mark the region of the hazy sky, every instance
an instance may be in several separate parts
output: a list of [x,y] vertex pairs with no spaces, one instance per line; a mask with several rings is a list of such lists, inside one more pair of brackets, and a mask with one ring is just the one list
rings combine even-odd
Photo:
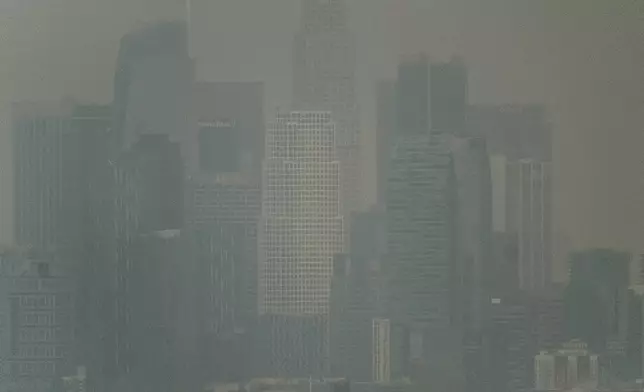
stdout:
[[[364,134],[373,136],[373,84],[377,78],[393,76],[399,53],[422,50],[439,59],[455,54],[463,55],[469,65],[471,98],[475,102],[547,102],[555,125],[555,148],[558,216],[561,229],[568,233],[574,246],[599,245],[644,248],[644,20],[644,0],[346,0],[352,5],[352,26],[358,42],[358,85]],[[66,93],[84,99],[108,102],[111,94],[111,81],[119,38],[139,22],[184,15],[184,8],[181,0],[0,0],[0,107],[5,108],[8,101],[29,98],[56,98]],[[194,0],[193,35],[199,77],[214,80],[261,80],[267,83],[268,115],[276,105],[289,104],[292,36],[298,26],[299,0]],[[10,202],[6,112],[2,109],[5,137],[0,153],[0,196],[4,229],[0,238],[8,238]],[[365,168],[373,167],[373,154],[366,154]],[[371,147],[373,139],[367,136],[365,142]]]

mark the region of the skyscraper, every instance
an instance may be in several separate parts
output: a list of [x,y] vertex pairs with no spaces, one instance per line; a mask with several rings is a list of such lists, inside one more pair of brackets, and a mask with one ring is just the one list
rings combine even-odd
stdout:
[[335,256],[343,251],[343,219],[340,208],[339,164],[335,152],[335,127],[330,112],[303,111],[280,115],[269,128],[266,140],[266,157],[264,170],[262,218],[260,226],[259,301],[260,316],[270,325],[261,328],[271,335],[264,338],[268,345],[269,361],[273,372],[289,375],[301,375],[320,374],[326,367],[328,352],[328,319],[333,263]]
[[507,228],[512,233],[516,233],[518,254],[518,274],[519,288],[527,290],[538,290],[546,288],[552,281],[552,261],[553,257],[552,236],[552,175],[550,163],[531,160],[520,160],[508,164],[507,171],[506,193],[507,207]]
[[451,144],[456,182],[457,206],[457,238],[458,244],[456,256],[459,262],[463,284],[463,323],[464,363],[468,390],[475,390],[479,388],[485,375],[485,335],[490,322],[490,298],[493,287],[491,283],[494,272],[492,245],[491,192],[490,169],[485,140],[481,138],[462,138],[452,137]]
[[319,110],[331,112],[336,126],[336,136],[337,152],[340,163],[342,208],[345,216],[360,208],[361,199],[360,152],[359,144],[360,140],[359,118],[357,111],[355,87],[355,51],[353,37],[348,28],[348,12],[345,0],[302,0],[301,26],[295,37],[293,94],[295,110]]
[[63,141],[71,126],[71,114],[74,104],[70,101],[58,102],[24,102],[14,104],[12,113],[13,127],[14,159],[15,240],[18,245],[29,247],[41,252],[50,253],[55,252],[59,245],[61,222],[63,183]]
[[452,156],[448,144],[440,140],[430,140],[429,135],[407,136],[396,142],[390,166],[387,200],[388,260],[383,266],[386,297],[386,310],[393,323],[402,324],[409,332],[409,356],[403,360],[406,364],[407,372],[418,371],[417,376],[439,377],[434,382],[458,383],[460,375],[461,334],[460,329],[461,299],[460,268],[456,254],[456,222],[455,207],[456,199]]
[[328,312],[330,284],[334,256],[342,251],[343,219],[339,207],[339,196],[338,163],[335,153],[335,129],[329,112],[310,112],[304,111],[278,116],[275,124],[271,125],[267,139],[267,157],[264,170],[264,188],[260,246],[262,254],[260,260],[260,312],[289,315],[324,314]]
[[188,54],[187,30],[185,22],[175,21],[151,24],[124,36],[121,41],[114,81],[114,129],[116,133],[114,148],[118,151],[131,147],[141,135],[152,134],[163,134],[168,136],[172,142],[180,143],[183,159],[189,169],[197,168],[198,162],[196,128],[193,123],[190,113],[194,74],[194,65]]
[[395,141],[398,136],[409,135],[428,135],[431,129],[430,110],[430,84],[429,61],[428,57],[424,54],[419,54],[404,58],[398,67],[398,72],[396,84],[396,114]]
[[261,170],[265,147],[264,142],[265,132],[263,103],[264,99],[264,88],[262,82],[196,82],[194,87],[193,106],[193,112],[197,122],[198,153],[199,171],[217,176],[232,173],[242,174],[249,181],[258,186],[261,179]]
[[386,232],[384,214],[376,211],[370,211],[354,214],[353,219],[350,250],[347,255],[341,255],[336,259],[332,289],[331,313],[330,315],[331,375],[335,377],[343,376],[355,381],[373,381],[377,376],[373,374],[372,363],[374,356],[373,342],[376,337],[372,334],[374,320],[382,315],[381,282],[380,268],[386,249]]
[[430,103],[431,111],[430,118],[432,131],[438,133],[447,133],[463,137],[466,130],[466,114],[468,99],[468,89],[467,70],[462,59],[458,58],[454,58],[448,62],[438,62],[430,64]]

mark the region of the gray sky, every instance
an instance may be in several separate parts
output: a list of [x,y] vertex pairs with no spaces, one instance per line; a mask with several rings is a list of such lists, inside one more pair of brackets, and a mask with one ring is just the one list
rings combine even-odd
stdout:
[[[600,245],[642,248],[644,233],[644,55],[644,2],[633,0],[346,0],[352,5],[352,26],[358,42],[358,84],[364,135],[374,134],[373,84],[377,78],[393,76],[399,53],[422,50],[439,59],[460,53],[470,66],[470,85],[473,102],[547,102],[555,125],[555,156],[557,168],[557,201],[560,229],[568,233],[574,246]],[[119,37],[139,22],[184,15],[181,0],[0,0],[0,106],[6,132],[6,102],[27,98],[55,98],[65,93],[84,99],[108,102]],[[298,0],[194,0],[194,44],[200,78],[215,80],[261,80],[267,82],[268,114],[274,106],[289,103],[292,36],[298,25]],[[0,153],[0,194],[3,228],[0,238],[9,238],[10,184],[8,139],[5,134]],[[365,157],[365,168],[374,167],[372,152]],[[366,146],[372,146],[372,140],[367,136]]]

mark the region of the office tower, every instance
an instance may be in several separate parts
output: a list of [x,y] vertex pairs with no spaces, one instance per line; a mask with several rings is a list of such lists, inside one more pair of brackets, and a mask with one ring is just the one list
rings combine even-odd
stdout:
[[194,111],[197,121],[199,171],[216,175],[223,175],[227,173],[241,173],[255,184],[259,184],[261,177],[261,166],[263,161],[265,144],[264,139],[265,133],[263,105],[264,93],[263,83],[258,82],[196,82],[194,88],[194,95],[193,99]]
[[532,159],[540,161],[552,161],[552,127],[547,118],[545,106],[532,104],[528,105],[514,104],[512,105],[470,105],[467,110],[467,131],[469,135],[485,137],[488,142],[488,149],[490,154],[506,156],[509,160]]
[[361,199],[360,154],[360,129],[356,102],[355,81],[355,51],[353,37],[348,28],[348,12],[345,0],[302,0],[300,28],[295,37],[294,45],[293,86],[294,110],[319,110],[331,112],[336,126],[336,136],[337,152],[341,167],[341,199],[343,212],[346,216],[360,208]]
[[[310,337],[318,343],[310,343],[316,348],[306,349],[325,354],[328,350],[326,343],[329,337],[319,338],[318,332],[322,331],[326,334],[328,328],[324,320],[328,317],[333,263],[334,257],[343,251],[343,220],[340,209],[339,165],[335,152],[335,128],[330,112],[304,111],[278,115],[276,122],[269,127],[266,142],[266,158],[264,166],[262,217],[260,226],[259,313],[267,320],[274,319],[278,327],[267,329],[289,340],[295,331],[312,330]],[[281,364],[283,372],[304,371],[306,366],[312,366],[316,372],[322,371],[322,366],[301,363],[306,354],[299,352],[290,353],[284,350],[298,348],[295,344],[287,347],[286,340],[280,342],[275,338],[269,338],[273,353],[284,353],[283,360],[297,362]],[[300,347],[305,347],[308,343],[304,341]]]
[[188,251],[201,275],[202,280],[194,282],[207,300],[201,304],[204,315],[204,347],[209,347],[204,363],[212,380],[233,381],[252,374],[253,369],[252,356],[248,349],[251,345],[258,312],[257,289],[257,227],[260,215],[261,197],[259,188],[240,174],[228,174],[226,178],[205,173],[198,173],[187,178],[186,209],[186,233],[189,244]]
[[75,104],[70,117],[70,129],[63,138],[62,195],[62,213],[65,218],[60,228],[59,254],[74,265],[74,287],[76,295],[76,324],[77,328],[75,354],[77,363],[86,366],[87,387],[93,389],[100,383],[101,376],[108,373],[114,346],[109,338],[109,321],[112,317],[107,287],[110,281],[108,273],[110,264],[115,258],[110,234],[114,225],[112,189],[113,183],[113,170],[109,162],[112,115],[110,107],[105,105]]
[[59,230],[61,226],[61,216],[63,181],[62,176],[64,135],[69,132],[71,124],[71,112],[74,104],[68,100],[58,102],[23,102],[14,104],[12,113],[13,127],[14,163],[15,240],[18,245],[31,248],[43,253],[54,253],[59,245]]
[[403,59],[398,68],[398,75],[396,83],[396,124],[395,133],[396,137],[404,135],[429,135],[431,128],[430,111],[430,85],[429,60],[425,54],[420,54]]
[[190,283],[198,290],[197,308],[200,309],[199,328],[201,352],[200,353],[199,373],[206,381],[233,382],[252,375],[252,363],[245,342],[250,343],[251,334],[247,331],[248,323],[243,301],[245,292],[243,268],[249,258],[245,252],[248,248],[253,248],[255,243],[247,243],[244,227],[240,224],[227,222],[222,224],[213,223],[196,226],[189,225],[185,231],[187,244],[187,256],[192,258],[198,272],[197,277]]
[[0,356],[2,363],[0,370],[0,389],[8,391],[24,391],[44,392],[53,390],[59,378],[73,373],[74,303],[74,292],[69,288],[73,287],[69,273],[65,265],[52,257],[43,258],[18,251],[6,251],[0,254],[0,312],[3,322],[0,328]]
[[[187,179],[186,204],[186,226],[191,232],[199,236],[232,237],[234,241],[245,245],[236,256],[235,275],[234,275],[236,298],[235,306],[236,322],[236,327],[247,329],[257,313],[257,228],[261,212],[261,198],[260,191],[256,184],[251,183],[240,175],[217,179],[207,174],[194,174]],[[220,233],[229,229],[230,233],[226,234]],[[205,234],[213,230],[215,233]]]
[[327,314],[333,257],[343,250],[342,238],[343,220],[339,208],[338,163],[335,153],[335,128],[329,112],[305,112],[279,115],[269,130],[267,141],[261,232],[261,270],[260,312],[290,315],[317,314]]
[[387,201],[387,249],[388,261],[383,266],[387,300],[386,310],[393,323],[400,323],[409,329],[410,343],[409,363],[419,365],[423,376],[435,376],[438,382],[456,383],[460,366],[457,357],[460,353],[460,322],[461,302],[460,267],[455,253],[457,245],[455,239],[456,230],[454,169],[449,143],[438,138],[430,140],[429,135],[404,136],[396,142],[390,165]]
[[529,391],[532,383],[532,362],[535,351],[532,337],[531,314],[529,304],[524,296],[519,295],[497,298],[493,298],[491,303],[492,317],[489,345],[489,355],[487,363],[489,390],[494,391]]
[[194,73],[194,65],[188,54],[187,31],[185,23],[176,21],[151,24],[126,35],[121,39],[114,82],[114,98],[113,102],[115,139],[114,148],[118,151],[130,148],[142,135],[155,134],[167,135],[171,141],[179,143],[182,150],[182,158],[188,168],[195,169],[198,165],[196,128],[190,115]]
[[376,106],[377,124],[376,145],[377,195],[376,203],[380,208],[384,209],[386,201],[387,178],[388,166],[393,138],[396,128],[397,115],[396,114],[396,80],[380,80],[376,86]]
[[464,365],[466,370],[468,390],[476,390],[485,376],[484,366],[485,358],[485,336],[490,320],[490,299],[494,288],[492,282],[494,275],[492,224],[491,213],[491,190],[490,167],[484,138],[461,138],[453,137],[451,141],[451,150],[453,156],[457,198],[456,207],[458,212],[457,231],[458,248],[456,256],[460,261],[463,290],[461,294],[463,299],[464,353]]
[[590,349],[602,355],[606,350],[608,342],[613,337],[625,341],[627,331],[628,310],[627,297],[627,291],[630,254],[607,249],[592,249],[571,254],[570,262],[570,281],[565,293],[566,299],[567,332],[569,338],[577,338],[587,343]]
[[462,59],[458,58],[454,58],[448,62],[435,62],[430,65],[430,119],[432,132],[439,133],[447,133],[459,136],[464,136],[466,132],[466,124],[468,97],[468,89],[467,70]]
[[116,232],[114,236],[115,256],[109,275],[114,279],[110,289],[115,313],[111,322],[116,335],[116,374],[106,382],[129,385],[138,388],[151,387],[167,390],[190,387],[197,380],[199,348],[196,343],[199,336],[198,286],[192,283],[200,280],[192,258],[185,255],[186,234],[181,232],[184,224],[184,168],[178,143],[169,141],[169,135],[143,135],[127,152],[123,152],[113,164],[116,178],[115,198],[117,207],[114,214]]
[[[498,239],[504,241],[515,241],[516,253],[517,287],[523,290],[542,290],[552,283],[551,272],[553,255],[552,210],[552,163],[525,159],[513,161],[499,155],[491,157],[493,227]],[[511,248],[513,245],[505,244]]]
[[373,345],[374,340],[373,329],[374,320],[382,316],[380,265],[384,260],[386,239],[385,217],[383,213],[375,211],[354,214],[353,219],[350,250],[348,254],[337,257],[334,263],[334,274],[332,284],[330,322],[330,331],[331,375],[337,377],[347,377],[354,381],[366,382],[375,380],[372,364],[375,353]]
[[[235,327],[247,332],[257,315],[257,227],[261,211],[261,171],[265,147],[265,136],[263,112],[263,84],[254,82],[212,83],[199,82],[194,85],[193,112],[197,119],[199,152],[199,171],[190,173],[188,180],[187,225],[201,236],[211,229],[215,230],[214,236],[234,237],[236,242],[244,242],[243,254],[236,255],[236,265],[234,277],[236,298],[235,303]],[[230,234],[217,234],[228,229]]]

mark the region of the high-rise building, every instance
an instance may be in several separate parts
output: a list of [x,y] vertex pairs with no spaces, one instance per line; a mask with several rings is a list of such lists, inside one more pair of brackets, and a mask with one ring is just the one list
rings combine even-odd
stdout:
[[130,148],[142,135],[155,134],[167,135],[171,141],[179,143],[182,151],[182,158],[189,169],[198,167],[198,148],[196,127],[190,114],[194,74],[194,65],[188,54],[187,30],[185,22],[174,21],[151,24],[124,36],[121,40],[114,82],[114,100],[113,104],[115,137],[114,148],[118,151]]
[[492,196],[492,218],[494,231],[499,233],[498,238],[516,242],[516,264],[518,289],[541,291],[552,283],[553,240],[552,169],[551,163],[527,159],[522,159],[517,161],[509,160],[504,156],[491,156]]
[[342,207],[345,217],[360,208],[361,199],[360,152],[360,130],[355,88],[355,51],[353,39],[348,26],[348,13],[346,0],[302,0],[301,7],[302,12],[300,29],[295,37],[294,52],[294,70],[293,93],[295,110],[319,110],[331,112],[336,126],[336,136],[337,152],[341,167],[341,199]]
[[462,59],[458,58],[454,58],[448,62],[435,62],[430,65],[430,119],[432,132],[439,133],[447,133],[463,137],[466,130],[466,124],[468,97],[468,89],[467,70]]
[[532,321],[529,303],[523,295],[516,295],[492,299],[491,305],[492,313],[492,321],[490,329],[489,350],[487,365],[487,379],[489,390],[494,391],[528,391],[531,387],[532,364],[535,351],[532,335]]
[[451,149],[453,157],[456,183],[457,235],[458,246],[456,256],[460,261],[462,281],[463,317],[464,366],[466,370],[467,390],[476,390],[485,376],[484,364],[485,334],[490,322],[490,300],[493,288],[492,279],[494,275],[492,226],[491,213],[491,190],[490,169],[485,140],[481,138],[460,138],[454,137],[451,141]]
[[304,111],[278,116],[276,123],[271,125],[267,138],[267,157],[265,163],[262,220],[260,227],[261,238],[260,279],[260,312],[287,315],[328,314],[330,286],[334,256],[343,251],[343,219],[339,207],[339,167],[335,152],[335,128],[329,112],[310,112]]
[[14,210],[15,240],[18,245],[32,248],[42,253],[52,253],[57,250],[60,238],[63,186],[63,142],[71,127],[71,114],[74,104],[70,101],[58,102],[24,102],[14,104],[12,113],[14,154],[14,196],[15,206]]
[[259,184],[261,177],[261,167],[264,155],[264,137],[263,84],[259,82],[196,82],[194,88],[193,106],[197,122],[198,153],[199,171],[216,175],[223,175],[227,173],[241,173],[255,184]]
[[430,109],[430,82],[429,61],[427,56],[423,54],[419,54],[405,59],[399,64],[396,85],[395,108],[396,106],[396,126],[394,130],[396,137],[404,135],[429,135],[431,128]]
[[[266,157],[264,168],[262,215],[259,236],[259,312],[267,320],[275,320],[277,327],[266,328],[287,339],[295,331],[303,332],[302,328],[313,329],[309,337],[315,342],[310,344],[301,335],[302,345],[284,346],[285,340],[271,352],[276,353],[286,353],[276,358],[286,357],[295,362],[292,366],[286,363],[284,372],[304,371],[306,367],[317,372],[324,368],[307,360],[305,365],[301,361],[309,354],[284,351],[289,348],[319,347],[318,341],[326,346],[306,350],[328,354],[327,337],[319,338],[317,331],[329,332],[326,323],[319,325],[319,320],[326,320],[329,312],[332,271],[334,258],[343,251],[343,219],[340,208],[339,164],[335,152],[335,128],[330,112],[303,111],[280,115],[269,128],[266,140]],[[277,344],[277,336],[268,339],[273,346]]]
[[112,115],[110,106],[85,104],[75,106],[72,112],[70,130],[63,139],[63,167],[62,212],[66,219],[60,229],[59,254],[76,266],[75,272],[77,344],[76,351],[78,362],[86,367],[89,388],[100,390],[102,377],[109,377],[114,355],[113,332],[108,332],[113,315],[108,287],[112,282],[108,271],[114,258],[113,233],[114,222],[113,169],[110,165],[110,146]]
[[466,126],[468,95],[467,69],[461,59],[455,58],[448,62],[431,62],[424,53],[404,58],[399,67],[397,80],[381,80],[376,85],[377,134],[376,138],[377,170],[377,197],[379,205],[384,205],[387,173],[391,149],[396,136],[402,133],[425,134],[429,132],[436,134],[448,134],[461,137],[470,136]]
[[628,330],[628,277],[630,257],[628,253],[605,249],[593,249],[572,254],[570,266],[570,281],[566,291],[566,312],[568,337],[580,339],[588,343],[590,349],[601,355],[605,353],[610,339],[617,339],[625,342]]
[[331,376],[346,377],[355,381],[372,381],[377,377],[373,373],[374,343],[373,328],[374,320],[382,316],[381,280],[380,267],[386,251],[386,232],[384,214],[375,210],[354,214],[353,219],[350,249],[348,255],[338,256],[335,261],[331,295],[330,332]]
[[459,369],[459,361],[456,357],[461,353],[460,319],[461,303],[460,267],[456,255],[456,224],[455,205],[456,201],[453,162],[449,144],[439,138],[430,140],[429,135],[401,137],[396,143],[391,161],[387,201],[387,261],[383,266],[386,296],[386,310],[393,323],[401,323],[409,329],[411,351],[408,360],[421,365],[423,375],[440,375],[445,382]]
[[508,228],[517,235],[519,285],[520,289],[537,290],[547,287],[552,281],[553,238],[552,227],[552,172],[550,163],[530,160],[521,160],[509,164],[508,169],[507,208]]
[[3,322],[0,328],[0,388],[4,391],[27,391],[42,392],[51,391],[62,376],[70,375],[73,371],[74,307],[74,292],[69,270],[66,265],[51,257],[43,259],[19,252],[7,252],[0,253],[0,312]]

